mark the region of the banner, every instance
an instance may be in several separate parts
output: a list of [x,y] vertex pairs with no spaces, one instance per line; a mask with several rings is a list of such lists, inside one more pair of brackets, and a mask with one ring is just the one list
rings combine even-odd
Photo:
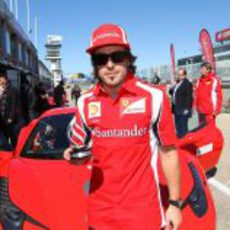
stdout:
[[171,64],[171,83],[174,84],[175,82],[176,65],[175,64],[175,53],[173,44],[170,44],[170,50]]
[[216,42],[223,42],[229,40],[230,40],[230,28],[226,28],[228,29],[225,29],[216,33],[215,38]]
[[203,29],[200,33],[199,37],[199,41],[201,46],[202,54],[203,52],[203,57],[205,61],[210,62],[213,68],[213,72],[215,73],[216,72],[215,59],[213,52],[213,48],[210,36],[207,30],[205,29]]

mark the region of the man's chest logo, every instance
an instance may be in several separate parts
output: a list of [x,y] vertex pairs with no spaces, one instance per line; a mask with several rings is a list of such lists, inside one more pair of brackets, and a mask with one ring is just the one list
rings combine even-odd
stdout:
[[210,81],[206,81],[206,85],[211,85],[212,82]]
[[101,115],[101,103],[99,102],[90,102],[88,105],[88,117],[91,118],[100,117]]
[[121,114],[135,114],[142,113],[146,112],[146,98],[121,98],[120,101],[120,110]]

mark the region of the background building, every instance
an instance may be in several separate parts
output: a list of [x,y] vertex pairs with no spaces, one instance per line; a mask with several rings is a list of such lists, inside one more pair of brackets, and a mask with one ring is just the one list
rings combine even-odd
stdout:
[[19,88],[21,80],[26,77],[32,81],[38,79],[38,56],[37,51],[35,47],[29,38],[15,18],[15,17],[10,11],[5,1],[0,0],[0,68],[6,70],[7,70],[8,76],[12,83],[15,87]]
[[[217,32],[215,36],[215,41],[213,49],[216,62],[216,72],[222,79],[223,88],[230,88],[230,29],[224,29],[224,30]],[[200,74],[200,65],[203,60],[203,55],[200,53],[193,56],[184,57],[177,60],[177,68],[180,67],[186,68],[188,73],[188,77],[192,80],[198,78]],[[139,70],[137,71],[137,75],[141,77],[150,81],[153,75],[153,72],[157,73],[161,78],[163,82],[170,82],[171,68],[170,64],[166,64]]]
[[50,71],[46,66],[41,60],[39,60],[38,65],[39,76],[39,80],[43,82],[47,89],[52,88],[53,86],[52,75]]
[[63,78],[61,66],[61,55],[60,53],[62,45],[62,37],[57,35],[48,35],[47,37],[46,48],[46,52],[47,52],[46,56],[46,60],[50,61],[50,70],[53,77],[54,86],[56,86]]
[[[218,75],[222,77],[222,83],[224,87],[230,87],[230,43],[226,41],[226,43],[222,44],[224,43],[219,44],[217,43],[215,44],[213,49],[216,62],[216,71]],[[198,55],[192,56],[184,58],[178,60],[178,66],[186,68],[188,70],[188,74],[192,79],[197,78],[200,74],[200,65],[203,59],[202,58],[202,53]]]

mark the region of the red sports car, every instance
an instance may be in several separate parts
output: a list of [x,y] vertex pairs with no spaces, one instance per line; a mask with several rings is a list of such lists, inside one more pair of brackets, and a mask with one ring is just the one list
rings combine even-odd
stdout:
[[203,167],[206,173],[207,177],[210,177],[215,175],[216,171],[216,166],[219,161],[223,147],[224,140],[223,137],[222,133],[219,128],[215,125],[215,121],[211,123],[205,124],[191,131],[185,136],[184,137],[179,139],[177,143],[177,147],[182,150],[191,154],[191,155],[196,156],[199,161]]
[[[22,129],[19,138],[18,144],[15,150],[10,150],[7,145],[0,146],[0,229],[15,230],[21,229],[26,230],[41,230],[45,229],[58,230],[82,230],[87,229],[87,217],[86,213],[87,207],[87,194],[89,186],[89,180],[91,172],[89,165],[74,163],[70,163],[63,159],[63,150],[69,146],[68,132],[67,132],[69,124],[74,114],[74,108],[51,109],[37,119],[32,121],[28,126]],[[215,229],[216,217],[213,201],[203,169],[193,152],[185,148],[186,143],[182,141],[178,141],[180,159],[181,163],[182,179],[181,191],[184,202],[182,209],[183,211],[183,223],[180,229],[190,230],[191,229],[210,230]],[[168,202],[168,194],[161,168],[159,163],[159,172],[161,184],[162,198],[163,205],[167,208]],[[216,148],[214,141],[212,151]],[[200,130],[193,133],[199,135]]]

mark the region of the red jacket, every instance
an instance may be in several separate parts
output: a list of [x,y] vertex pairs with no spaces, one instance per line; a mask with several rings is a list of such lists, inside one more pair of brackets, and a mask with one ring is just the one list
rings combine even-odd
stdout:
[[197,110],[200,113],[211,115],[216,115],[221,112],[222,102],[222,93],[221,84],[220,80],[212,73],[210,73],[204,77],[200,77],[197,83],[197,86],[195,92],[195,102]]
[[144,229],[160,229],[163,225],[163,212],[160,199],[158,175],[156,164],[158,155],[157,144],[164,146],[174,145],[176,139],[169,102],[167,96],[160,90],[138,80],[135,76],[129,75],[126,81],[123,85],[115,101],[107,94],[99,84],[90,92],[83,95],[79,98],[71,140],[72,144],[82,147],[86,145],[92,146],[92,154],[94,158],[88,206],[88,217],[89,225],[96,229],[108,230],[127,229],[137,230]]

